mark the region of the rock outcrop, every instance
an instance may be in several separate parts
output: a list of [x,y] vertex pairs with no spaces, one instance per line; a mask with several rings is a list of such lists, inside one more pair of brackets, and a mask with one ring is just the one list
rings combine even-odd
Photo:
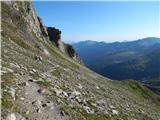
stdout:
[[78,55],[72,46],[63,42],[62,43],[61,36],[61,31],[60,30],[55,28],[56,27],[47,27],[48,37],[49,35],[49,40],[62,52],[66,54],[70,57],[74,59],[75,60],[79,61],[81,64],[82,62]]
[[65,53],[65,49],[64,44],[61,40],[61,31],[60,30],[53,27],[48,27],[47,29],[50,41],[58,47],[61,52]]

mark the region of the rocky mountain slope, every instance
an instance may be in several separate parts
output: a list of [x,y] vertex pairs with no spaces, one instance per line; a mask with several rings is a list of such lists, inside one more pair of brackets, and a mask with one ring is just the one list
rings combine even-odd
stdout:
[[79,60],[72,46],[64,44],[60,39],[60,31],[52,27],[48,28],[45,27],[36,15],[34,10],[30,2],[19,2],[1,1],[2,9],[1,47],[2,53],[1,82],[2,92],[1,107],[3,120],[115,120],[119,119],[128,120],[158,120],[160,117],[160,98],[139,83],[132,80],[124,81],[113,81],[107,78],[105,78],[91,71],[81,64],[80,65]]

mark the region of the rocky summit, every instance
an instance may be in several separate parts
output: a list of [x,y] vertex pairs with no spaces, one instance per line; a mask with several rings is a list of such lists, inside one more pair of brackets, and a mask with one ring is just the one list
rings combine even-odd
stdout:
[[1,54],[2,52],[1,61],[1,91],[2,95],[1,104],[1,113],[2,120],[160,120],[160,98],[148,89],[140,84],[140,83],[133,80],[123,81],[115,81],[101,76],[95,73],[84,66],[72,46],[62,42],[61,37],[62,32],[56,28],[52,27],[45,27],[39,17],[37,17],[31,2],[1,1]]

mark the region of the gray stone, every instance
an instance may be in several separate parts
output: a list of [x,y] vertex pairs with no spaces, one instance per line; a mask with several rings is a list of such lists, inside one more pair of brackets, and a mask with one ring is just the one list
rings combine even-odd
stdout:
[[23,97],[21,97],[20,100],[24,101],[26,99]]
[[112,114],[114,115],[118,115],[119,114],[117,110],[112,110]]
[[63,91],[60,89],[56,89],[55,87],[54,92],[55,90],[56,95],[60,97],[61,96]]
[[41,101],[39,100],[35,100],[37,101],[32,102],[32,105],[36,106],[34,107],[40,108],[41,106]]
[[78,86],[79,89],[82,89],[82,85],[80,83]]
[[9,113],[7,116],[7,120],[16,120],[16,116],[15,113]]
[[60,113],[62,116],[65,116],[65,113],[62,109]]
[[86,112],[90,114],[94,114],[94,110],[91,110],[91,108],[87,106],[83,106],[83,108]]
[[64,97],[68,97],[68,96],[67,92],[62,91],[64,92],[63,93]]
[[14,101],[15,99],[16,90],[14,88],[10,88],[10,90],[9,91],[13,99]]

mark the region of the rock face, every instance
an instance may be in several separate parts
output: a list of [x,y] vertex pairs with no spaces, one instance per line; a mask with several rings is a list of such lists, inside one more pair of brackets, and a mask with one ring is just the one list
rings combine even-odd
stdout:
[[60,30],[53,27],[48,27],[47,29],[50,41],[58,47],[61,52],[65,53],[65,48],[64,44],[61,40],[61,31]]
[[9,18],[11,22],[18,26],[22,29],[23,29],[24,32],[32,32],[38,37],[43,37],[41,38],[46,39],[48,38],[48,34],[45,27],[44,26],[40,20],[36,15],[34,8],[32,6],[31,2],[22,2],[18,1],[14,2],[8,1],[4,1],[12,10],[12,14],[16,17]]
[[49,39],[52,43],[56,45],[57,48],[58,46],[58,49],[62,52],[67,54],[67,55],[75,60],[79,61],[81,64],[81,61],[78,55],[72,46],[61,41],[61,31],[60,30],[53,27],[47,27],[47,31],[48,33]]
[[55,43],[57,47],[59,46],[58,41],[60,41],[61,37],[61,31],[60,30],[53,27],[48,27],[47,29],[49,37],[50,40]]

